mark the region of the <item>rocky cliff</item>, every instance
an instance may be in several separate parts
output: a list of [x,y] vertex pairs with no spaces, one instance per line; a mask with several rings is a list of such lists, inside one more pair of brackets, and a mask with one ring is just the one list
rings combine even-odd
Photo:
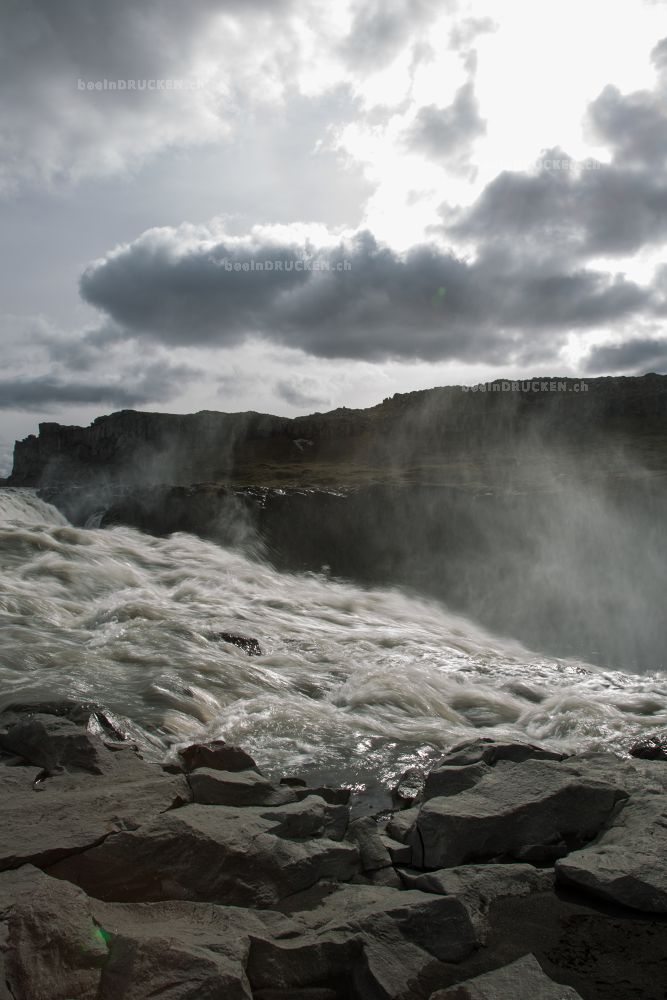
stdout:
[[667,376],[647,375],[640,378],[604,378],[588,380],[546,378],[517,383],[498,381],[479,389],[448,387],[397,395],[367,410],[342,409],[290,419],[249,412],[232,414],[203,411],[189,416],[125,411],[97,418],[88,428],[42,423],[37,434],[16,443],[11,485],[33,486],[90,481],[187,484],[195,482],[216,482],[237,485],[353,485],[377,482],[428,482],[456,484],[517,481],[517,463],[525,458],[535,467],[521,470],[534,480],[545,443],[560,454],[597,455],[603,440],[605,468],[611,472],[621,450],[653,470],[665,471],[667,451]]

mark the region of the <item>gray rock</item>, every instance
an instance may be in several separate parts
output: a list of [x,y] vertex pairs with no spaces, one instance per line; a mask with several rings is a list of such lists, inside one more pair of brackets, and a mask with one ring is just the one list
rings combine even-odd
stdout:
[[626,792],[610,784],[581,776],[569,769],[567,764],[546,760],[529,758],[520,763],[502,760],[484,774],[474,787],[454,795],[429,799],[420,809],[410,840],[413,851],[413,866],[430,868],[451,867],[474,861],[516,856],[517,851],[530,847],[535,859],[542,848],[545,860],[562,841],[580,844],[594,837],[608,818],[617,801],[627,796]]
[[207,768],[201,768],[191,772],[188,779],[193,795],[193,802],[205,804],[239,806],[252,805],[279,805],[297,801],[297,796],[292,788],[272,782],[257,772],[252,770],[234,772],[215,770]]
[[511,964],[432,994],[430,1000],[581,1000],[580,995],[571,987],[559,984],[547,977],[533,955],[526,955]]
[[178,757],[185,771],[190,772],[199,768],[203,768],[226,771],[232,771],[259,770],[253,759],[242,748],[229,745],[218,739],[205,744],[193,744],[178,750]]
[[410,864],[412,857],[412,850],[409,845],[403,844],[384,834],[381,835],[382,842],[390,857],[393,865],[406,864]]
[[420,806],[416,806],[392,814],[392,815],[386,826],[386,833],[394,840],[400,843],[408,844],[409,840],[420,810]]
[[[359,870],[359,856],[356,846],[331,840],[322,834],[340,823],[329,811],[344,807],[330,806],[315,798],[277,808],[189,805],[167,813],[133,831],[116,832],[95,848],[65,860],[49,869],[59,877],[66,878],[100,899],[123,901],[180,900],[205,900],[241,906],[274,906],[283,898],[315,884],[319,879],[347,879]],[[307,831],[312,839],[286,839]],[[299,815],[295,808],[305,806],[304,815]]]
[[325,837],[335,840],[342,840],[348,830],[349,812],[346,806],[328,803],[316,795],[311,795],[306,798],[277,808],[271,807],[263,808],[260,813],[265,819],[273,821],[272,832],[277,836],[298,840]]
[[425,778],[424,773],[420,770],[416,768],[409,768],[402,775],[392,791],[392,798],[395,804],[405,807],[411,805],[420,798],[424,788]]
[[96,997],[101,970],[108,957],[107,944],[92,915],[88,899],[81,890],[68,883],[51,878],[32,866],[26,866],[0,874],[0,927],[4,929],[4,937],[3,974],[12,998],[30,1000],[47,997],[51,1000],[68,1000],[73,997]]
[[644,736],[634,742],[628,751],[630,755],[636,758],[667,761],[667,731],[655,734]]
[[407,888],[456,897],[465,904],[481,943],[485,943],[488,932],[487,916],[492,903],[498,899],[513,896],[523,896],[538,892],[552,891],[555,878],[551,869],[540,870],[526,864],[487,864],[462,866],[425,873],[401,871],[401,877]]
[[310,795],[316,795],[320,797],[330,804],[345,805],[349,803],[351,793],[349,788],[335,788],[327,786],[307,786],[304,781],[304,787],[295,787],[296,798],[304,798]]
[[585,848],[571,854],[555,864],[558,880],[571,883],[602,898],[639,910],[656,913],[667,913],[667,800],[663,794],[644,794],[636,793],[619,808],[596,840]]
[[363,817],[352,822],[349,827],[348,838],[358,845],[360,855],[362,872],[366,874],[391,867],[392,861],[381,835],[378,825],[372,817]]
[[99,843],[112,832],[124,829],[133,829],[177,805],[190,801],[190,791],[183,776],[168,775],[159,766],[145,763],[130,750],[112,752],[102,748],[104,755],[104,773],[100,775],[64,773],[41,780],[39,768],[0,766],[0,793],[3,803],[3,821],[0,827],[0,870],[31,862],[38,865],[46,865]]
[[452,962],[461,961],[475,949],[478,943],[474,928],[464,905],[456,899],[385,887],[350,885],[340,887],[314,909],[294,915],[304,927],[304,934],[294,940],[270,941],[265,938],[252,944],[248,972],[254,989],[304,987],[316,981],[316,976],[333,978],[346,968],[350,973],[351,987],[348,996],[393,998],[405,994],[423,971],[436,960]]
[[5,750],[19,755],[32,764],[51,772],[62,769],[100,774],[104,771],[101,759],[107,752],[102,742],[89,736],[84,726],[67,718],[39,714],[20,716],[0,728],[0,746]]
[[486,737],[482,737],[459,744],[450,750],[441,761],[437,763],[437,768],[448,766],[466,766],[472,764],[485,763],[492,766],[499,761],[504,760],[519,763],[529,759],[536,759],[560,761],[565,759],[567,755],[542,746],[521,742],[506,742]]
[[467,765],[458,765],[444,764],[433,769],[427,776],[424,787],[423,801],[439,796],[455,795],[470,788],[474,787],[491,768],[484,761]]

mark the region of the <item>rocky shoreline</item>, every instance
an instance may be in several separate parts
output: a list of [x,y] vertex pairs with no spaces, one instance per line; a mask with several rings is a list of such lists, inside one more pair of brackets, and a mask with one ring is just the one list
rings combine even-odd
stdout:
[[607,752],[565,756],[543,747],[481,739],[452,749],[422,781],[409,774],[398,790],[396,811],[351,820],[348,789],[308,787],[300,777],[266,778],[243,749],[219,743],[187,747],[168,761],[157,762],[128,726],[100,706],[63,702],[45,705],[15,705],[0,714],[0,771],[4,808],[0,839],[0,1000],[202,1000],[224,998],[251,1000],[542,1000],[662,1000],[667,979],[667,765],[662,745],[648,742],[634,752],[656,758],[623,760]]

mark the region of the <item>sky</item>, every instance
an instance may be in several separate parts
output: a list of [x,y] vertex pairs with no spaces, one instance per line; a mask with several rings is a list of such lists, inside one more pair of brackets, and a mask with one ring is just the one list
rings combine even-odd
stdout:
[[286,415],[371,405],[396,392],[505,377],[625,375],[667,371],[667,0],[561,0],[556,5],[520,0],[170,0],[4,0],[0,8],[0,473],[8,468],[14,439],[35,432],[40,421],[85,425],[100,414],[127,408],[173,412],[254,410]]

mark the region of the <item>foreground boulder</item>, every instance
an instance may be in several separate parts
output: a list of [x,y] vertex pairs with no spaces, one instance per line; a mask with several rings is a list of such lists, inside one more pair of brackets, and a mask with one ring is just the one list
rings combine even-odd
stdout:
[[451,867],[469,862],[498,858],[545,862],[551,861],[594,837],[610,815],[616,803],[628,794],[620,788],[597,779],[583,777],[565,763],[549,760],[529,758],[520,763],[502,759],[492,767],[481,768],[478,762],[467,765],[474,769],[472,785],[460,791],[431,798],[422,805],[410,837],[414,865],[427,868]]
[[53,865],[48,871],[59,877],[68,879],[100,899],[146,901],[177,899],[201,900],[244,906],[273,906],[285,897],[315,884],[320,878],[343,879],[352,877],[360,868],[357,846],[332,838],[342,837],[347,820],[345,807],[333,806],[312,795],[303,801],[279,807],[241,807],[189,805],[167,813],[133,831],[122,831],[107,837],[103,844]]
[[95,997],[102,968],[108,957],[107,945],[93,918],[88,899],[82,891],[69,883],[50,878],[32,866],[25,866],[17,870],[0,874],[0,995],[5,983],[10,991],[6,996],[20,1000],[35,1000],[47,997],[51,1000],[67,1000],[74,997]]
[[437,961],[460,962],[478,947],[479,942],[467,909],[458,899],[433,896],[417,891],[402,891],[389,887],[340,886],[317,907],[294,915],[307,933],[304,937],[279,941],[254,941],[250,956],[249,975],[254,987],[282,989],[285,997],[299,997],[295,990],[317,981],[317,976],[335,977],[345,970],[350,972],[349,991],[341,995],[368,999],[412,996],[422,972]]
[[539,869],[527,864],[486,864],[464,866],[424,873],[401,871],[401,877],[407,888],[454,897],[464,903],[473,923],[479,942],[485,943],[488,932],[488,914],[493,903],[500,899],[547,892],[553,888],[554,876],[552,869]]
[[[191,793],[183,776],[166,774],[158,765],[145,763],[130,749],[111,751],[88,735],[90,743],[97,743],[86,758],[89,762],[94,759],[97,773],[63,772],[51,776],[40,768],[26,765],[10,766],[0,763],[0,794],[3,804],[3,820],[0,826],[0,870],[16,867],[26,862],[45,865],[98,844],[115,831],[135,829],[168,810],[190,800]],[[60,723],[57,719],[54,726],[61,732]]]
[[572,988],[555,982],[545,975],[536,959],[533,955],[528,955],[504,967],[479,976],[445,990],[438,991],[431,996],[430,1000],[581,1000],[580,995]]
[[557,862],[556,871],[559,880],[576,886],[604,899],[646,912],[667,913],[667,796],[663,793],[635,794],[617,810],[595,842]]

